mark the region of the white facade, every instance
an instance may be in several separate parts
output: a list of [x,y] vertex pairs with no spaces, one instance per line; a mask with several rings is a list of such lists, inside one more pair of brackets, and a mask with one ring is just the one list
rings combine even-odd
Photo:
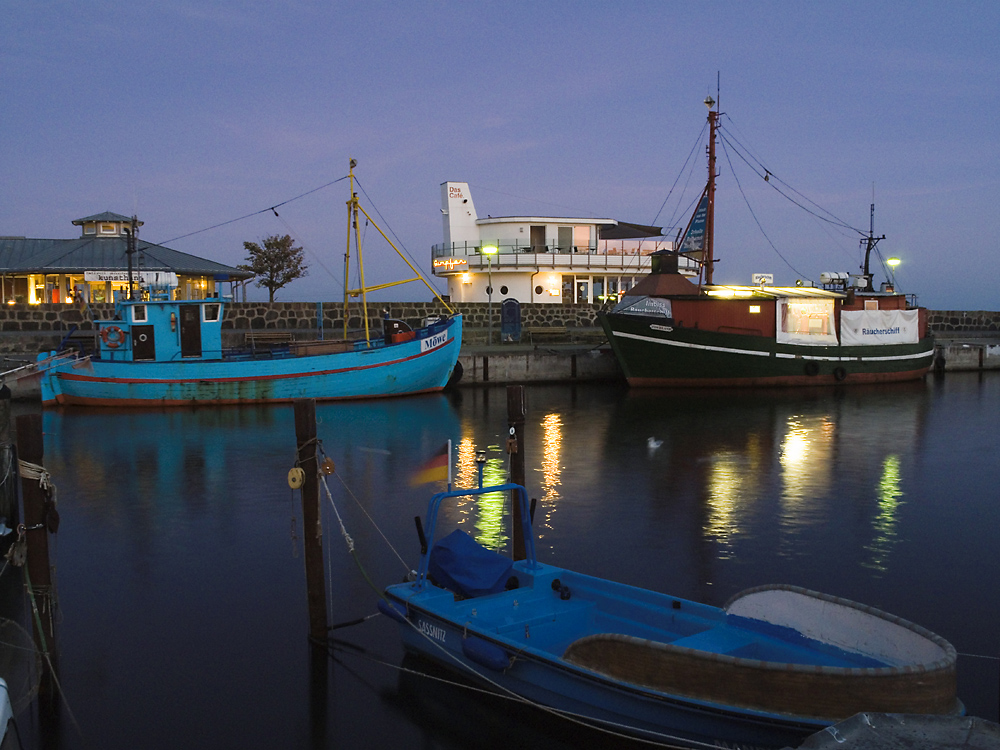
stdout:
[[661,237],[623,240],[600,240],[602,228],[616,228],[618,221],[610,219],[528,216],[478,218],[467,182],[446,182],[441,185],[444,243],[432,247],[432,268],[434,275],[447,279],[450,298],[456,302],[487,302],[491,297],[488,288],[492,282],[492,300],[514,298],[521,302],[550,303],[600,303],[612,298],[616,299],[650,271],[650,254],[656,250],[673,249],[673,243]]

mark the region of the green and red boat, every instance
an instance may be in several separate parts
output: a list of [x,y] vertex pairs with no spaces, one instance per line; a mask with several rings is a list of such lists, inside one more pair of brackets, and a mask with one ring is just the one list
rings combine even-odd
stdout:
[[927,325],[927,313],[888,282],[875,291],[869,263],[880,237],[875,237],[873,224],[866,237],[865,258],[860,274],[821,273],[819,286],[775,287],[766,276],[753,287],[713,284],[714,244],[715,145],[719,114],[709,96],[709,181],[676,250],[654,252],[651,273],[627,292],[613,309],[598,316],[629,385],[639,387],[799,386],[903,381],[923,378],[934,362],[934,344]]

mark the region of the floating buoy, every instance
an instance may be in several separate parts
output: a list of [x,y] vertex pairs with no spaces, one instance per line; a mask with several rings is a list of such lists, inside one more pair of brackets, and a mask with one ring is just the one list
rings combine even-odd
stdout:
[[288,483],[291,489],[299,489],[304,483],[305,477],[305,473],[303,469],[299,467],[295,467],[288,471]]
[[333,461],[327,456],[320,465],[320,467],[323,473],[328,476],[331,475],[335,472],[335,466]]

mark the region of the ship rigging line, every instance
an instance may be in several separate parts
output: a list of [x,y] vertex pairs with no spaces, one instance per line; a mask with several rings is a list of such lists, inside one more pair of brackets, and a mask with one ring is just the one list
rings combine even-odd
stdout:
[[[759,159],[753,157],[749,149],[738,140],[725,128],[720,128],[720,139],[724,147],[728,145],[753,172],[763,179],[777,192],[784,198],[821,221],[856,233],[863,237],[868,236],[865,232],[854,227],[825,209],[791,186],[762,164]],[[819,214],[778,188],[772,181],[772,179],[785,187],[826,215]],[[743,151],[751,155],[755,163],[751,163]]]
[[[663,211],[682,175],[687,170],[688,165],[701,142],[708,123],[704,124],[695,141],[695,142],[674,182],[660,207],[650,224],[654,225]],[[671,216],[670,221],[671,226],[677,215],[676,209],[674,215]],[[688,173],[688,180],[685,184],[685,191],[690,179],[690,173]],[[701,198],[699,196],[696,201]]]
[[801,272],[797,270],[777,248],[765,231],[753,210],[738,178],[733,167],[725,139],[722,139],[721,143],[731,170],[733,177],[750,213],[765,239],[775,252],[794,273],[801,277],[806,277]]
[[[362,185],[359,178],[355,175],[355,183],[364,195],[368,204],[378,216],[380,220],[391,234],[415,267],[420,268],[425,281],[429,278],[434,278],[436,283],[439,280],[431,274],[424,274],[420,264],[412,255],[381,213]],[[440,289],[435,289],[440,293]]]
[[167,240],[155,244],[164,245],[192,236],[247,219],[254,216],[271,211],[307,196],[313,193],[347,179],[350,175],[346,175],[342,177],[305,192],[299,195],[284,201],[235,219],[230,220],[183,235]]

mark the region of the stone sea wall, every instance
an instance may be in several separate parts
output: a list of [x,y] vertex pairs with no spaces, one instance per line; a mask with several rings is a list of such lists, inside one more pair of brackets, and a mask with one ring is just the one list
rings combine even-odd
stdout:
[[[114,309],[112,304],[92,304],[86,311],[64,304],[16,305],[0,305],[0,354],[29,355],[55,347],[74,325],[81,332],[94,331],[94,319],[112,319]],[[287,330],[296,333],[296,338],[309,339],[317,337],[318,303],[228,303],[222,324],[228,345],[236,345],[245,332],[260,330]],[[569,330],[598,328],[596,315],[600,305],[555,305],[524,303],[520,306],[522,328],[564,327]],[[1000,336],[1000,311],[928,311],[928,320],[932,331],[945,338]],[[419,325],[427,316],[445,314],[445,309],[439,302],[371,303],[369,307],[369,326],[381,330],[380,318],[386,310],[389,317],[404,320],[412,326]],[[465,316],[466,343],[474,343],[484,338],[489,320],[489,303],[458,303],[453,306]],[[335,337],[343,327],[342,303],[326,302],[322,304],[322,320],[325,338]],[[354,331],[363,327],[360,305],[352,303],[347,326]],[[492,305],[494,330],[500,331],[500,302]]]
[[[110,304],[92,304],[86,311],[64,304],[16,305],[0,305],[0,332],[64,332],[74,325],[80,330],[94,330],[93,319],[112,319],[114,307]],[[226,303],[222,329],[252,330],[275,329],[316,329],[319,310],[318,303]],[[531,327],[555,326],[578,327],[595,327],[599,305],[550,305],[521,304],[522,326]],[[436,301],[427,303],[370,303],[368,309],[370,325],[376,324],[386,310],[389,317],[404,320],[411,325],[419,325],[427,316],[447,313],[445,307]],[[489,303],[452,304],[465,318],[466,327],[488,327]],[[342,302],[322,303],[323,329],[343,328]],[[348,327],[355,328],[362,327],[361,306],[353,302],[349,310]],[[500,305],[497,301],[493,306],[494,325],[500,325]]]
[[928,325],[936,334],[953,336],[963,334],[984,336],[991,334],[995,335],[1000,334],[1000,312],[992,311],[928,311]]

